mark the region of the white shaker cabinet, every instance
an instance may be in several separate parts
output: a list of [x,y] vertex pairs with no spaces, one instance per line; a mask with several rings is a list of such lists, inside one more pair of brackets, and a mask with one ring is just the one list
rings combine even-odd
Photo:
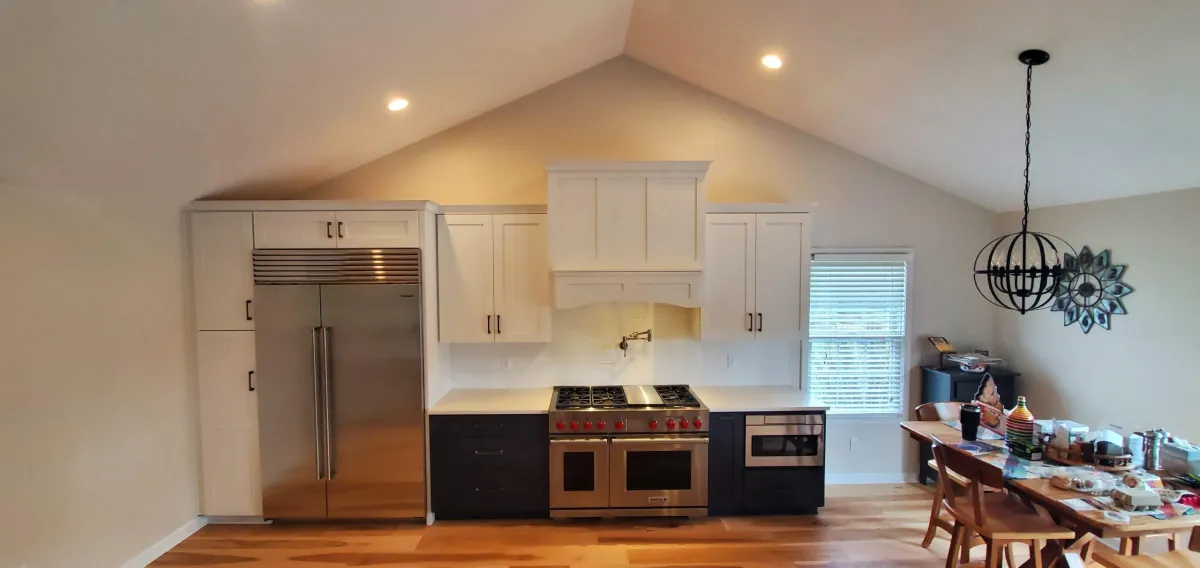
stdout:
[[438,215],[439,338],[444,343],[544,342],[550,340],[550,276],[547,258],[546,215]]
[[708,214],[707,253],[705,287],[706,298],[702,312],[702,333],[705,339],[724,340],[769,339],[807,339],[807,308],[810,253],[808,213],[759,213],[755,214]]
[[191,245],[195,316],[197,330],[254,330],[252,305],[253,293],[252,263],[251,259],[254,242],[252,214],[248,212],[199,212],[191,214]]
[[200,419],[202,491],[202,514],[210,516],[261,516],[261,498],[258,441],[258,419],[256,390],[254,331],[200,331],[197,335],[197,351]]
[[419,212],[415,211],[271,211],[254,213],[254,245],[260,249],[291,248],[407,248],[420,246]]

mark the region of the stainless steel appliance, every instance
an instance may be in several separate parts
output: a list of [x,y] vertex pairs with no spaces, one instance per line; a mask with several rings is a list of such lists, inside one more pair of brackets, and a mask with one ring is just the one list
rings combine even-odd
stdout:
[[263,516],[278,519],[379,518],[424,517],[425,511],[423,381],[419,255],[418,249],[338,249],[334,250],[254,250],[253,257]]
[[825,448],[824,443],[824,420],[822,414],[747,415],[745,419],[745,467],[816,467],[824,465]]
[[708,410],[686,385],[640,386],[555,387],[549,412],[551,517],[680,516],[699,516],[708,514]]

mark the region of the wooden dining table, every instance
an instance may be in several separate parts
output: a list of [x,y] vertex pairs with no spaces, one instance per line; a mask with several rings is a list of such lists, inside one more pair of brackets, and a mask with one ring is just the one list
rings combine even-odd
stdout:
[[[1055,521],[1076,531],[1076,539],[1064,546],[1057,543],[1049,544],[1042,552],[1043,564],[1048,566],[1062,555],[1064,548],[1087,553],[1087,546],[1093,546],[1095,538],[1135,539],[1147,536],[1176,534],[1190,531],[1193,527],[1200,526],[1200,514],[1182,515],[1162,520],[1149,516],[1131,516],[1128,523],[1106,519],[1102,510],[1077,511],[1060,501],[1063,499],[1083,498],[1088,496],[1075,491],[1059,489],[1052,486],[1049,479],[1009,479],[1006,483],[1007,490],[1045,509]],[[962,442],[961,431],[945,423],[936,421],[908,421],[901,423],[901,428],[918,442],[931,443],[935,438],[942,443],[953,444]],[[1031,559],[1021,567],[1034,566]],[[1123,554],[1131,551],[1122,549]]]

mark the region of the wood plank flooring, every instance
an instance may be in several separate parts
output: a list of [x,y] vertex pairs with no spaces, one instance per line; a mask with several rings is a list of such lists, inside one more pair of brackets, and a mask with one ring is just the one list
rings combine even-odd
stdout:
[[916,485],[831,486],[827,505],[818,516],[685,519],[488,521],[484,522],[442,521],[428,527],[421,524],[339,525],[208,525],[153,563],[153,567],[226,566],[245,568],[431,567],[508,568],[640,567],[709,568],[762,568],[784,566],[931,568],[944,566],[948,539],[939,537],[930,549],[921,548],[933,491]]

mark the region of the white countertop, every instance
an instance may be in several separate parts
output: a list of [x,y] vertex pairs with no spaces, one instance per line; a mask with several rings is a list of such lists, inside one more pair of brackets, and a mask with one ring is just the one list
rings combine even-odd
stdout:
[[826,411],[830,408],[822,402],[811,397],[808,392],[789,386],[733,386],[725,387],[695,386],[691,388],[700,399],[712,412],[791,411]]
[[515,388],[513,389],[452,389],[429,410],[430,415],[445,414],[548,414],[553,388]]

